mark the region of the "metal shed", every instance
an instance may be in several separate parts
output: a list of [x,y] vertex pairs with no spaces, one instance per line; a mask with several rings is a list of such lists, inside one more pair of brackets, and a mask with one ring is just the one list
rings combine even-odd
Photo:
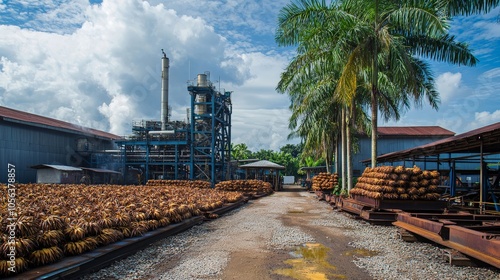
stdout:
[[279,175],[279,170],[284,170],[285,168],[284,166],[265,160],[261,160],[259,161],[239,166],[240,168],[245,169],[246,178],[248,179],[252,178],[270,182],[275,190],[282,190],[282,183],[281,178]]
[[[37,171],[29,167],[46,163],[55,165],[78,166],[88,166],[92,164],[90,156],[93,151],[110,149],[114,147],[113,140],[121,137],[106,132],[84,127],[66,122],[9,108],[0,106],[0,162],[16,166],[16,180],[22,183],[36,182],[37,178]],[[7,182],[7,172],[0,172],[0,182]]]
[[82,169],[70,166],[60,165],[41,164],[30,167],[37,170],[37,183],[51,183],[72,184],[79,183],[82,176]]
[[[498,156],[500,153],[500,122],[492,124],[471,131],[423,145],[412,148],[390,153],[384,154],[377,158],[379,162],[392,162],[406,160],[416,162],[433,163],[437,164],[438,168],[442,165],[449,167],[449,182],[450,194],[454,197],[457,182],[456,177],[457,167],[457,163],[464,162],[476,165],[475,170],[470,170],[479,173],[479,204],[482,214],[489,196],[491,198],[496,211],[500,211],[500,205],[496,194],[500,188],[500,168],[499,164],[500,160]],[[496,170],[488,168],[488,163],[496,165]]]
[[92,168],[82,167],[84,179],[82,183],[89,184],[119,184],[123,181],[121,172],[106,169]]
[[[386,154],[391,152],[403,150],[415,147],[450,137],[455,135],[455,133],[439,126],[388,126],[386,127],[378,127],[377,131],[378,137],[378,145],[377,149],[378,155]],[[354,176],[360,176],[365,168],[365,163],[362,162],[371,157],[371,140],[369,136],[365,134],[362,134],[358,136],[359,152],[352,156],[353,168]],[[403,162],[395,162],[394,165],[403,165]]]

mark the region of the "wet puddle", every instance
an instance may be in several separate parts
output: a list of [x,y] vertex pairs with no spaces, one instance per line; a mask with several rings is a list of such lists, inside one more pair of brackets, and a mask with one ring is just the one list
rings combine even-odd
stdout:
[[328,252],[330,249],[319,243],[306,243],[304,246],[300,247],[291,254],[295,257],[284,261],[285,264],[291,266],[290,268],[277,269],[273,273],[286,276],[299,280],[347,279],[345,275],[337,274],[334,272],[338,269],[327,261]]

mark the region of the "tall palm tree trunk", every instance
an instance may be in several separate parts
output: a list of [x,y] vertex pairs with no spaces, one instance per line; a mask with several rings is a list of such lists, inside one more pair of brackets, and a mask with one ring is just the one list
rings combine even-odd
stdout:
[[345,110],[345,106],[342,106],[341,113],[341,165],[341,173],[342,189],[345,190],[346,188],[346,182],[347,178],[346,173],[346,132],[345,117],[346,113]]
[[374,88],[372,89],[371,98],[371,131],[371,166],[372,168],[376,166],[377,164],[377,141],[378,113],[377,106],[378,106],[377,102],[376,89]]
[[334,163],[334,167],[335,173],[339,173],[339,140],[338,133],[337,136],[335,138],[335,148],[334,155],[335,153]]
[[331,173],[330,167],[331,163],[330,160],[330,156],[328,155],[329,151],[328,146],[328,141],[325,140],[325,137],[323,137],[323,144],[322,142],[324,152],[325,154],[325,159],[326,171],[327,173]]
[[347,159],[346,157],[347,163],[347,189],[349,192],[352,188],[353,181],[352,178],[353,173],[352,168],[353,167],[351,153],[352,149],[351,144],[352,146],[352,135],[351,131],[352,125],[353,109],[354,103],[353,101],[346,115],[346,119],[344,120],[346,124],[346,139]]
[[372,122],[371,129],[372,127],[371,138],[371,165],[373,169],[377,164],[377,142],[378,112],[377,108],[378,106],[377,102],[378,80],[378,64],[377,60],[378,56],[377,44],[378,32],[378,5],[379,1],[377,0],[375,2],[375,21],[374,25],[375,37],[373,41],[374,46],[373,61],[372,60],[373,68],[372,84],[371,101],[371,112]]

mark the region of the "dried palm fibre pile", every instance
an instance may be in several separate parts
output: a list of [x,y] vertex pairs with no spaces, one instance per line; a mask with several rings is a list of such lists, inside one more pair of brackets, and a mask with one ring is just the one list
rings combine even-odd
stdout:
[[338,174],[336,173],[330,173],[322,172],[315,176],[312,180],[312,190],[317,191],[333,191],[333,190],[338,184]]
[[236,191],[241,192],[247,195],[256,195],[269,194],[273,193],[273,189],[271,183],[258,180],[231,180],[229,181],[225,181],[217,183],[215,187],[217,189],[227,191]]
[[145,185],[152,186],[179,186],[193,188],[209,188],[211,187],[211,183],[207,181],[197,180],[148,180],[147,184]]
[[[226,203],[231,203],[243,199],[242,193],[224,191],[219,189],[193,188],[190,181],[185,181],[187,186],[174,186],[170,185],[158,186],[83,185],[33,184],[17,184],[16,209],[17,219],[13,222],[8,220],[8,203],[7,186],[0,184],[0,276],[9,275],[9,254],[11,245],[15,247],[15,264],[17,274],[30,268],[56,262],[66,256],[78,255],[92,250],[98,247],[113,243],[128,237],[140,236],[146,232],[191,218],[202,214],[202,211],[210,211],[221,207]],[[10,233],[15,234],[15,244],[8,242]]]
[[407,168],[400,166],[395,167],[391,166],[381,166],[373,168],[366,168],[362,175],[358,180],[354,188],[350,192],[351,195],[356,195],[368,197],[375,199],[406,200],[435,200],[439,199],[438,187],[440,174],[438,171],[433,171],[421,170],[419,167]]

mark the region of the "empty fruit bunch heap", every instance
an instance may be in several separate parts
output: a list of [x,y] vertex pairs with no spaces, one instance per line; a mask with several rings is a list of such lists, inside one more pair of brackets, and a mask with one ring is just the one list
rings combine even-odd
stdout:
[[[16,272],[21,272],[29,268],[56,262],[66,256],[77,255],[128,237],[139,236],[150,230],[180,222],[193,216],[201,215],[203,211],[209,211],[223,206],[224,203],[239,200],[243,197],[241,193],[209,189],[198,189],[174,186],[157,186],[81,185],[17,184],[15,212],[18,218],[13,222],[9,221],[7,187],[0,184],[0,243],[0,276],[9,275],[9,254],[15,250],[15,260]],[[9,243],[9,235],[15,235],[15,244]]]
[[236,191],[241,192],[247,195],[256,195],[269,194],[273,193],[273,189],[271,184],[269,182],[265,182],[260,180],[231,180],[229,181],[225,181],[217,183],[215,187],[217,189],[227,191]]
[[330,173],[322,172],[324,173],[320,173],[314,177],[313,176],[312,185],[312,190],[317,191],[332,191],[338,184],[338,174],[336,173]]
[[211,187],[211,183],[206,181],[198,180],[148,180],[147,184],[145,185],[152,186],[176,186],[194,188],[209,188]]
[[350,192],[351,195],[356,195],[369,197],[374,199],[411,200],[436,200],[440,198],[438,191],[438,187],[440,174],[438,171],[422,171],[419,167],[407,168],[400,166],[395,167],[391,166],[381,166],[373,168],[366,168],[364,172],[357,182],[354,188]]

